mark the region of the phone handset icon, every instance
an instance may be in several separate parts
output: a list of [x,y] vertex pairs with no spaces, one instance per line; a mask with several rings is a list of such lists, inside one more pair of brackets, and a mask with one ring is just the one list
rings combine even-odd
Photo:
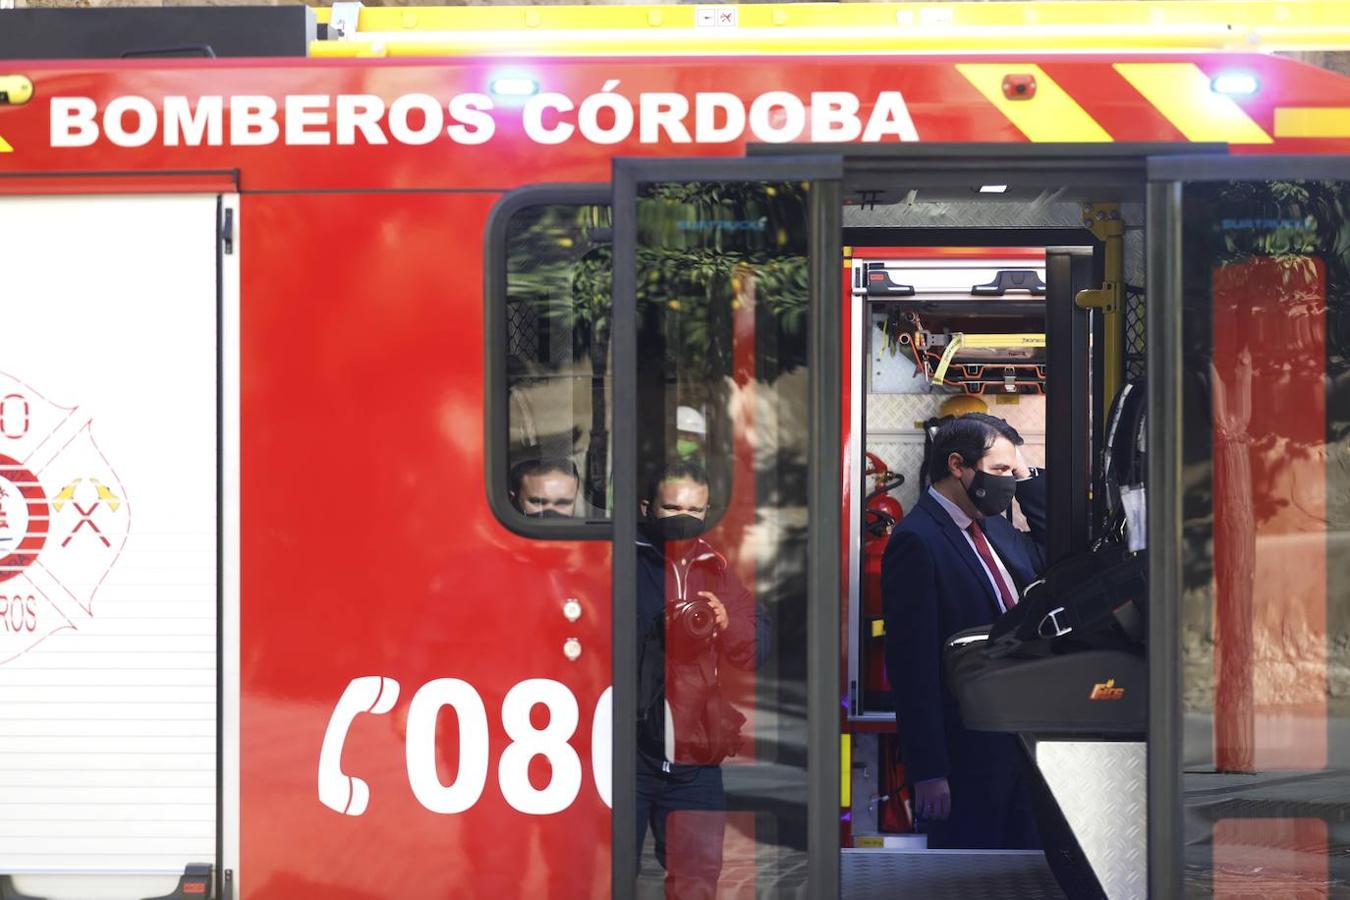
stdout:
[[352,680],[343,693],[332,714],[323,739],[318,766],[318,792],[320,801],[327,807],[345,815],[358,816],[364,813],[368,805],[370,793],[368,784],[362,779],[348,775],[341,770],[341,757],[347,735],[355,718],[362,713],[387,714],[397,702],[400,686],[396,680],[379,676],[362,676]]

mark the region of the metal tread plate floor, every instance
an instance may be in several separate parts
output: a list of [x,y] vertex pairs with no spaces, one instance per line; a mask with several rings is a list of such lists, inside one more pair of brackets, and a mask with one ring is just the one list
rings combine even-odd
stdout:
[[841,853],[841,897],[850,900],[921,898],[925,900],[1066,900],[1040,851],[1010,851],[845,849]]

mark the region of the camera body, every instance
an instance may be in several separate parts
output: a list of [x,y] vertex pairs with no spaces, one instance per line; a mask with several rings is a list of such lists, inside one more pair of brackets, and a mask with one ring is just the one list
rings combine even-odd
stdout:
[[716,615],[711,605],[705,599],[697,599],[675,600],[666,606],[666,636],[668,646],[686,653],[697,652],[705,648],[716,634]]

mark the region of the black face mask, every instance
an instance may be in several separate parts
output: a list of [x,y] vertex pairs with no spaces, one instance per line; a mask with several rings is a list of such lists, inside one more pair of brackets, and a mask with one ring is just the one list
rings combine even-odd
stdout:
[[542,519],[570,519],[574,517],[555,509],[545,509],[534,513],[525,513],[526,517]]
[[703,532],[705,521],[692,515],[680,514],[671,516],[655,517],[649,515],[642,523],[643,530],[653,542],[668,542],[692,540]]
[[1002,514],[1009,508],[1016,493],[1017,478],[1012,475],[994,475],[981,470],[975,470],[974,477],[968,487],[962,482],[969,498],[977,510],[986,516],[997,516]]

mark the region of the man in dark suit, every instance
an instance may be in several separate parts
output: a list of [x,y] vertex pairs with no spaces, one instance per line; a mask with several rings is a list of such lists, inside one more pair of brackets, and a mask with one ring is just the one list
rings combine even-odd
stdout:
[[[889,538],[882,565],[887,665],[894,692],[901,749],[912,788],[916,818],[926,822],[930,848],[1027,849],[1039,847],[1023,755],[1013,735],[966,730],[945,679],[942,663],[942,643],[954,633],[988,623],[1016,603],[1022,589],[1037,578],[1044,567],[1045,479],[1021,460],[1022,437],[1002,419],[974,412],[946,422],[934,437],[929,465],[930,487]],[[1033,531],[1030,536],[1018,530],[1003,515],[1016,497]]]

